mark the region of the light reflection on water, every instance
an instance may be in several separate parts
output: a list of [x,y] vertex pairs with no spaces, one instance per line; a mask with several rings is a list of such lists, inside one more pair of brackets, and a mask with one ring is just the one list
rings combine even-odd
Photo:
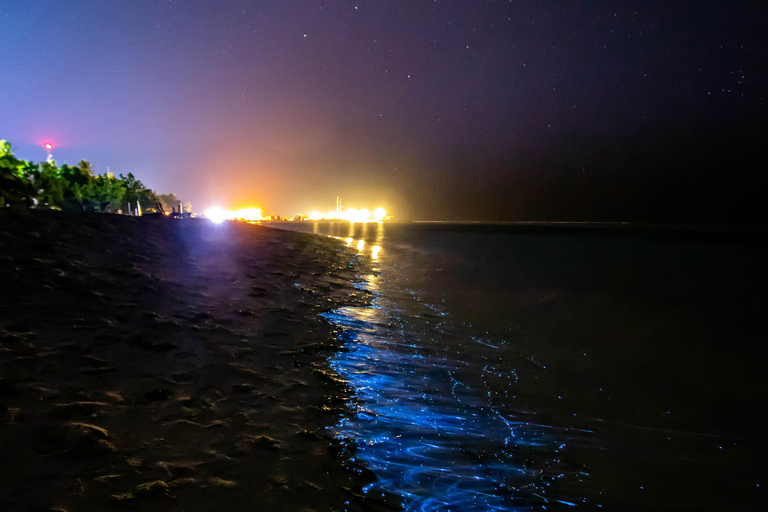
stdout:
[[362,442],[359,459],[381,475],[368,494],[378,498],[380,490],[398,493],[409,509],[489,510],[573,510],[555,499],[578,503],[579,510],[603,509],[636,511],[661,510],[760,510],[766,502],[764,419],[766,350],[764,312],[755,294],[768,286],[766,237],[753,231],[636,226],[625,228],[511,224],[361,224],[326,223],[285,223],[293,230],[350,239],[349,251],[365,240],[360,258],[370,258],[374,268],[365,285],[375,298],[371,308],[334,311],[329,318],[339,324],[346,352],[333,359],[357,391],[356,404],[335,432]]
[[[504,341],[481,340],[454,326],[439,308],[423,302],[397,272],[393,261],[383,261],[384,224],[372,227],[351,226],[344,239],[348,246],[371,258],[372,271],[359,286],[370,291],[374,297],[371,306],[342,308],[322,315],[340,328],[338,336],[345,348],[330,359],[330,366],[353,387],[355,393],[354,410],[331,430],[335,436],[357,441],[357,458],[377,475],[378,481],[368,487],[365,492],[375,496],[379,493],[399,496],[406,510],[421,511],[444,510],[500,510],[543,509],[550,505],[568,506],[572,504],[547,498],[547,487],[566,472],[558,454],[568,440],[568,432],[525,420],[493,403],[487,396],[491,380],[497,394],[499,378],[504,378],[512,388],[516,379],[514,369],[505,364],[496,352]],[[534,461],[529,456],[533,449],[538,455]]]

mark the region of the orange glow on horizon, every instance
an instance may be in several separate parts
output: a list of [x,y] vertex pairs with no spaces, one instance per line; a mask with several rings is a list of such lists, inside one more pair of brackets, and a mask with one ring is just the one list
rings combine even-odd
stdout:
[[244,220],[249,221],[257,221],[262,220],[262,210],[257,208],[250,207],[240,209],[235,212],[235,218]]
[[389,218],[385,209],[381,207],[377,208],[372,211],[366,208],[358,209],[351,207],[344,210],[322,212],[315,210],[309,216],[302,214],[282,217],[274,215],[264,216],[262,208],[246,207],[235,210],[215,206],[204,211],[204,216],[218,223],[227,220],[239,220],[251,222],[259,222],[272,219],[297,220],[310,220],[314,221],[325,220],[342,220],[354,223],[381,222]]
[[387,216],[386,210],[380,207],[371,212],[367,209],[362,209],[358,210],[354,208],[348,208],[342,212],[337,212],[333,211],[325,213],[316,210],[311,213],[309,217],[310,220],[346,220],[353,223],[378,222],[383,221]]

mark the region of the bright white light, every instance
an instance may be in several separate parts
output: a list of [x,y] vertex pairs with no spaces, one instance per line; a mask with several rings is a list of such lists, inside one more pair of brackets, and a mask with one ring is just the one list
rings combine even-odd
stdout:
[[378,208],[374,210],[373,215],[373,216],[376,221],[382,221],[386,216],[386,212],[384,208]]
[[381,249],[381,247],[377,245],[374,245],[371,250],[371,256],[372,260],[374,260],[378,259],[379,253]]
[[222,222],[228,218],[226,213],[222,208],[218,207],[214,207],[209,209],[204,212],[205,216],[213,222],[218,224]]
[[245,209],[240,209],[235,212],[234,217],[240,219],[248,221],[257,221],[262,219],[262,213],[261,209],[253,208],[243,208]]
[[310,219],[313,220],[321,220],[323,216],[322,215],[319,211],[313,211],[310,216]]
[[360,240],[358,243],[357,247],[358,251],[362,251],[364,247],[365,243],[365,241],[364,240]]

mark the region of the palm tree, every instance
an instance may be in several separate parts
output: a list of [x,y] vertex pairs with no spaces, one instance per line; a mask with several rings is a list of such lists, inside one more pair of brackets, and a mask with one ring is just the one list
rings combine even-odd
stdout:
[[77,165],[77,166],[81,171],[82,173],[87,175],[90,177],[95,177],[95,172],[91,163],[85,160],[81,160]]

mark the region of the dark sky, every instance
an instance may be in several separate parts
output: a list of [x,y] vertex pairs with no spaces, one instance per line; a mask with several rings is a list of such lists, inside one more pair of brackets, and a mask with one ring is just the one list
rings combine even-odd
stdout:
[[348,207],[387,207],[398,216],[419,219],[543,220],[765,221],[760,176],[767,170],[768,8],[760,1],[559,1],[383,0],[377,1],[257,0],[1,0],[0,5],[0,138],[11,140],[19,157],[42,162],[42,142],[53,141],[58,163],[90,160],[99,172],[132,173],[157,192],[173,192],[200,211],[216,204],[232,208],[255,205],[280,214],[333,210],[337,194]]

